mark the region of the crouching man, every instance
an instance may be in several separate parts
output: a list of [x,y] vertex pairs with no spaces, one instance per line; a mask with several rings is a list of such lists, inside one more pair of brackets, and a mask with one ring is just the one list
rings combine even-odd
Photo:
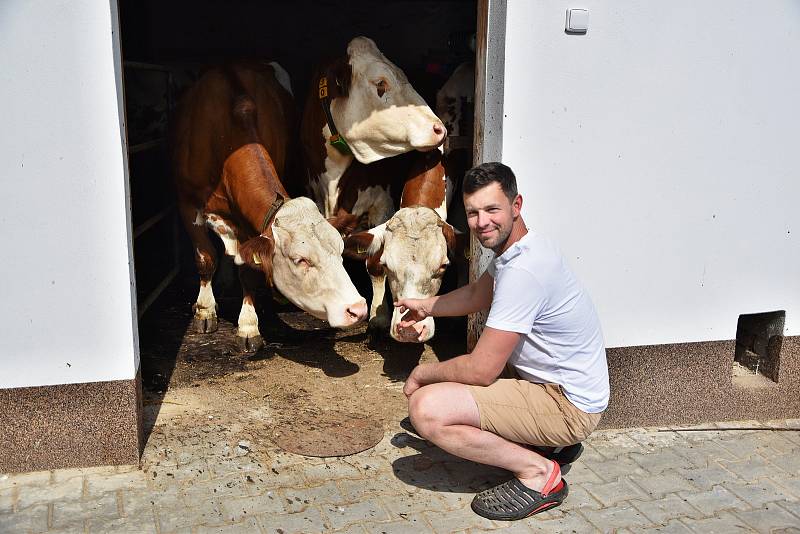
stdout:
[[[559,505],[569,493],[566,481],[562,479],[560,465],[574,461],[583,449],[580,443],[594,430],[608,404],[609,386],[604,342],[598,316],[587,293],[568,266],[553,242],[527,228],[521,216],[522,198],[518,193],[515,176],[509,167],[499,163],[486,163],[467,171],[462,187],[469,228],[485,248],[493,250],[496,256],[485,273],[477,281],[446,294],[425,299],[403,299],[394,304],[406,313],[398,326],[403,336],[422,337],[418,322],[429,316],[459,316],[490,309],[485,328],[472,352],[443,362],[420,364],[410,374],[403,390],[409,401],[409,418],[417,433],[448,452],[462,458],[507,469],[515,476],[509,481],[475,495],[472,510],[486,518],[504,520],[521,519]],[[507,365],[517,378],[498,378]]]

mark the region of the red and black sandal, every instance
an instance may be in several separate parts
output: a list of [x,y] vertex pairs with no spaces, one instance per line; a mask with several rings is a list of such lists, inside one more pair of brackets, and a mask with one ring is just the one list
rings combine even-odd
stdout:
[[568,494],[568,485],[563,478],[556,485],[555,481],[560,473],[558,462],[553,462],[554,469],[541,492],[528,488],[519,479],[514,478],[502,484],[476,494],[471,504],[472,510],[479,515],[488,519],[509,521],[523,519],[533,515],[556,507],[561,504]]

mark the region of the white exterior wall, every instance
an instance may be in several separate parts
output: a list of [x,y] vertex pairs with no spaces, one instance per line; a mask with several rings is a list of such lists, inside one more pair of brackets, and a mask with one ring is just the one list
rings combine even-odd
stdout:
[[[797,166],[800,124],[800,2],[790,0],[660,1],[617,0],[569,2],[549,0],[509,0],[507,8],[503,142],[503,160],[516,171],[524,199],[523,213],[528,226],[554,237],[594,298],[609,347],[681,342],[734,339],[739,314],[786,309],[786,335],[800,335],[800,171]],[[568,8],[589,8],[589,27],[587,35],[567,35],[563,29]]]
[[3,192],[0,229],[0,388],[133,379],[139,365],[129,239],[129,215],[124,137],[121,119],[121,84],[116,3],[91,0],[4,0],[0,6],[0,178]]

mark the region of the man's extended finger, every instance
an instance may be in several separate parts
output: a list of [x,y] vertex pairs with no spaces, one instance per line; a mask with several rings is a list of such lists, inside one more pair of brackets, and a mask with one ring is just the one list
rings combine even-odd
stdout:
[[423,326],[420,332],[419,331],[418,341],[421,342],[422,342],[425,335],[427,331],[427,325],[423,325]]
[[416,319],[401,319],[398,324],[399,327],[404,329],[412,326],[418,322],[418,320]]

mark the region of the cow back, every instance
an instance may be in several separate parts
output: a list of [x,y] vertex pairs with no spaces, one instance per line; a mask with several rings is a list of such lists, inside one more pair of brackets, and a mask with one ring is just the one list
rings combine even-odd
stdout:
[[260,62],[248,62],[214,68],[205,72],[193,87],[188,90],[178,107],[172,137],[174,173],[179,195],[187,196],[194,205],[203,205],[220,182],[224,163],[231,154],[243,146],[254,143],[262,145],[268,152],[280,177],[286,168],[290,141],[290,131],[294,122],[291,96],[278,81],[271,66]]

